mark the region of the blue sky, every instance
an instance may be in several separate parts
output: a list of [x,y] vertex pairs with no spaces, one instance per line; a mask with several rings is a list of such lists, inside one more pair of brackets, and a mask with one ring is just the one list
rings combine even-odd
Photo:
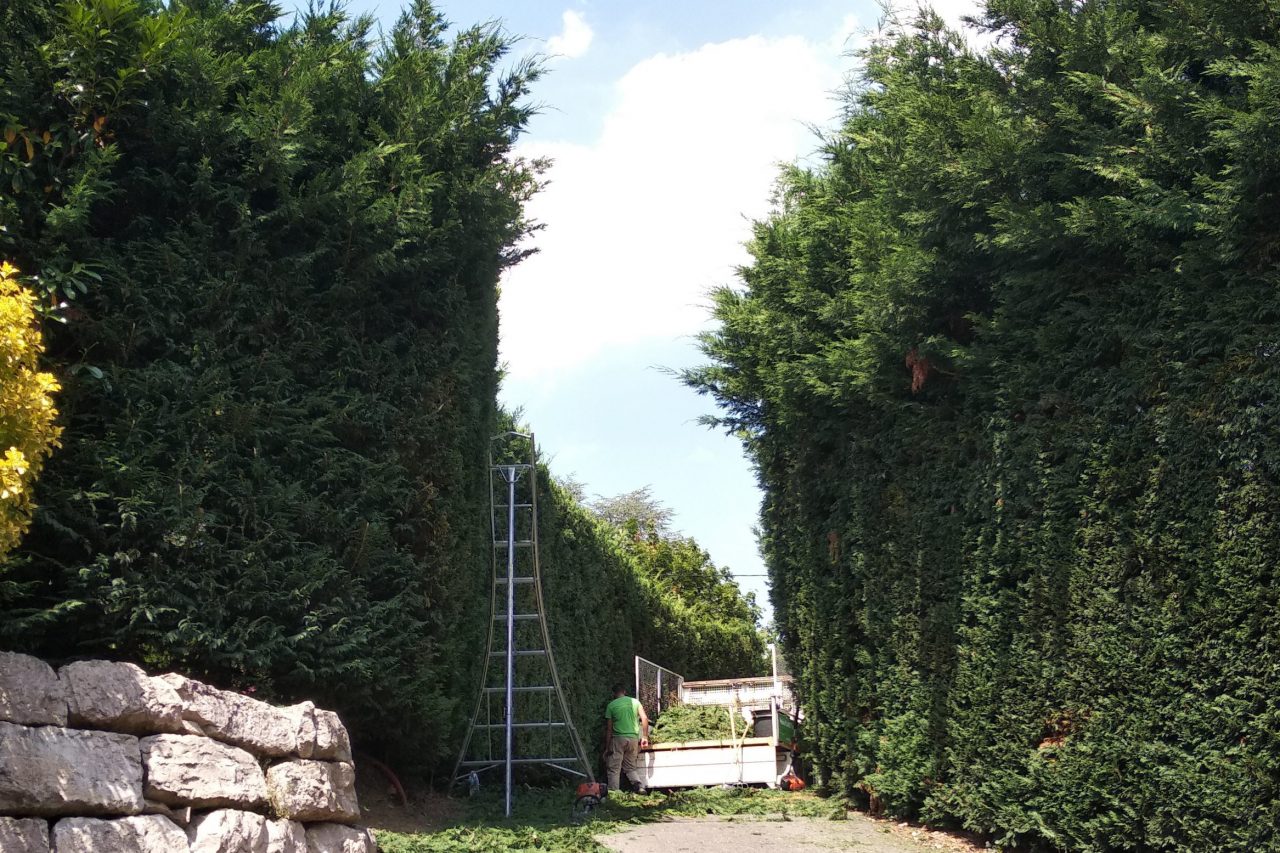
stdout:
[[[521,154],[553,158],[546,189],[531,203],[530,213],[547,227],[532,239],[539,252],[509,273],[503,282],[501,355],[508,373],[501,395],[507,406],[522,408],[556,474],[583,481],[589,494],[612,495],[646,486],[675,513],[674,527],[698,540],[717,563],[732,569],[768,612],[766,585],[754,535],[760,496],[739,442],[697,424],[698,416],[714,412],[711,404],[659,368],[680,369],[702,362],[691,337],[711,327],[707,294],[715,286],[735,283],[734,268],[745,262],[751,220],[765,216],[779,164],[812,157],[818,144],[812,126],[831,127],[840,108],[834,94],[853,66],[847,52],[865,39],[882,14],[877,2],[804,0],[793,2],[639,2],[566,0],[558,3],[447,0],[436,4],[456,26],[494,20],[522,39],[520,51],[549,55],[547,75],[536,85],[533,99],[543,107],[520,145]],[[388,28],[402,8],[400,2],[353,0],[351,11],[373,13]],[[953,20],[968,6],[965,0],[946,0],[939,9]]]

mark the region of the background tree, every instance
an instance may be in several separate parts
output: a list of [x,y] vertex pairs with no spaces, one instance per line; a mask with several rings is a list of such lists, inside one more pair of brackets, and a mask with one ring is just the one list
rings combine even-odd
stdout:
[[604,522],[617,528],[624,529],[631,525],[642,535],[667,535],[670,531],[670,522],[675,514],[653,496],[650,485],[611,497],[598,496],[588,504],[591,511]]
[[[652,495],[651,488],[647,486],[609,498],[599,496],[589,504],[590,511],[608,527],[617,532],[620,548],[635,564],[638,572],[667,597],[700,622],[717,623],[734,635],[741,653],[731,657],[708,653],[707,660],[699,663],[694,675],[682,671],[688,678],[729,677],[759,672],[764,651],[764,639],[759,625],[761,614],[752,593],[743,593],[728,568],[717,566],[695,540],[673,532],[670,525],[675,513]],[[713,659],[719,661],[708,675],[706,664]],[[665,665],[673,668],[675,661],[658,660]]]

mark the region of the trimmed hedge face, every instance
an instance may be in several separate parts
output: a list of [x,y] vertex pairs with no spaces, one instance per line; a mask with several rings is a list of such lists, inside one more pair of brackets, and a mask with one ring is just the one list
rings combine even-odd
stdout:
[[[383,44],[370,41],[367,22],[317,12],[281,29],[270,6],[215,0],[174,4],[121,0],[60,4],[41,1],[0,7],[0,117],[16,144],[0,145],[0,257],[16,257],[53,302],[69,301],[65,325],[51,324],[49,358],[64,384],[65,447],[46,467],[31,535],[0,567],[0,642],[54,659],[98,655],[171,669],[272,699],[309,698],[340,711],[361,747],[422,768],[451,767],[474,696],[488,623],[491,551],[485,466],[490,437],[497,431],[497,281],[527,230],[521,206],[538,185],[535,170],[511,151],[530,114],[525,94],[538,69],[521,63],[503,75],[509,42],[493,28],[469,28],[446,40],[446,25],[427,2],[414,2]],[[629,672],[634,649],[689,667],[758,667],[760,644],[750,621],[725,612],[694,613],[645,577],[645,565],[567,499],[548,497],[543,525],[553,634],[576,714],[591,732],[613,681]]]
[[[560,488],[542,479],[540,542],[549,627],[558,670],[580,733],[590,754],[603,736],[603,707],[612,698],[611,685],[620,682],[631,687],[635,654],[657,661],[691,679],[757,675],[763,671],[764,643],[750,608],[740,599],[696,608],[662,579],[655,563],[664,550],[635,542],[631,533],[601,521]],[[676,546],[697,547],[689,540],[679,540]]]
[[809,712],[806,728],[824,783],[899,813],[990,831],[1002,842],[1063,849],[1261,850],[1274,848],[1280,808],[1278,576],[1274,556],[1280,537],[1280,346],[1274,231],[1275,160],[1260,155],[1280,137],[1276,22],[1261,12],[1198,2],[1173,8],[1138,2],[1064,5],[998,0],[987,11],[1009,51],[995,60],[973,56],[934,19],[873,49],[823,170],[785,174],[775,216],[758,225],[744,291],[718,294],[721,330],[704,341],[713,364],[686,377],[721,402],[726,426],[745,435],[767,493],[762,522],[780,628]]
[[0,206],[4,247],[69,307],[65,325],[50,324],[49,358],[64,380],[65,448],[44,472],[32,534],[2,568],[0,630],[7,644],[56,658],[108,653],[278,698],[306,695],[341,712],[370,748],[412,754],[423,765],[450,756],[474,664],[464,657],[484,627],[462,617],[483,594],[488,554],[483,456],[495,423],[496,281],[525,227],[520,209],[536,178],[509,150],[530,112],[523,102],[530,69],[499,79],[507,42],[493,31],[473,30],[446,42],[443,24],[426,3],[416,5],[380,47],[370,44],[366,26],[333,14],[304,15],[292,29],[276,28],[270,7],[217,2],[176,5],[106,0],[65,7],[37,2],[4,14],[0,110],[42,144],[0,159],[3,180],[16,190]]

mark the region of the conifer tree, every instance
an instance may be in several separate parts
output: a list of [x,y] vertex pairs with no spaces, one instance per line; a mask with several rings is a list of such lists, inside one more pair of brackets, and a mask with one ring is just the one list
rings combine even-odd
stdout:
[[1273,722],[1280,707],[1267,674],[1275,670],[1277,503],[1276,378],[1275,158],[1266,156],[1279,132],[1277,20],[1264,6],[1188,3],[990,1],[981,20],[996,46],[978,54],[929,14],[896,29],[862,56],[864,78],[848,94],[845,121],[827,137],[825,165],[782,174],[775,213],[757,226],[743,287],[716,294],[720,329],[703,340],[711,363],[686,378],[721,404],[720,424],[744,437],[765,490],[762,524],[778,626],[809,708],[809,733],[823,783],[898,813],[954,822],[1012,842],[1064,849],[1258,850],[1272,847],[1280,800]]

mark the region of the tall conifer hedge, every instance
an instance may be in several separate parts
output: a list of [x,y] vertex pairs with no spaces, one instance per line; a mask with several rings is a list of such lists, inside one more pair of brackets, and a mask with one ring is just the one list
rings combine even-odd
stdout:
[[[527,96],[537,66],[510,60],[510,39],[494,26],[452,31],[426,0],[416,0],[384,39],[373,39],[370,21],[321,10],[282,20],[280,6],[255,0],[35,0],[0,5],[0,257],[17,260],[46,313],[49,364],[62,383],[63,444],[37,486],[35,524],[21,547],[0,564],[0,645],[53,658],[108,657],[182,671],[277,701],[309,698],[343,713],[359,746],[404,766],[451,767],[474,698],[488,624],[490,556],[486,451],[496,429],[497,281],[528,229],[521,207],[537,184],[537,168],[512,153],[531,112]],[[677,637],[754,635],[751,624],[720,626],[718,614],[683,613],[582,509],[548,500],[549,606],[577,714],[590,727],[614,680],[630,672],[630,641],[651,644],[661,625]],[[691,666],[756,665],[750,640],[685,656]]]
[[525,227],[520,205],[536,183],[531,168],[509,154],[530,112],[525,98],[533,67],[497,73],[510,45],[495,29],[469,29],[447,38],[445,22],[424,1],[413,6],[381,43],[370,38],[371,22],[318,11],[282,27],[277,6],[260,2],[87,0],[6,8],[1,116],[23,141],[0,158],[6,194],[0,242],[54,301],[70,302],[51,329],[50,358],[66,375],[64,448],[45,469],[33,531],[3,572],[3,642],[57,658],[102,653],[183,670],[270,696],[308,695],[345,713],[372,748],[411,744],[424,764],[451,753],[456,705],[466,704],[473,663],[460,657],[482,637],[483,620],[462,617],[485,583],[483,452],[494,421],[497,278]]
[[871,49],[819,169],[789,169],[779,185],[776,213],[757,226],[743,285],[717,294],[720,329],[703,342],[712,364],[686,377],[722,404],[722,424],[744,437],[766,492],[762,527],[780,628],[808,704],[811,745],[824,783],[897,814],[952,821],[1041,849],[1249,851],[1280,847],[1280,396],[1280,159],[1280,19],[1263,4],[990,0],[983,21],[999,38],[991,53],[978,56],[928,14]]

